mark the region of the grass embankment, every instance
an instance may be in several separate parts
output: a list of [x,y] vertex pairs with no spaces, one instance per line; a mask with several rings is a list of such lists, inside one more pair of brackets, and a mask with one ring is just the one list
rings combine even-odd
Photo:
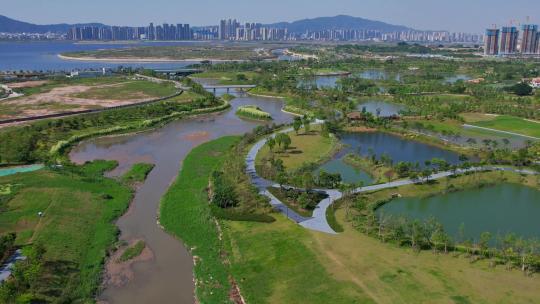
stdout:
[[191,253],[195,258],[194,274],[196,279],[196,295],[200,303],[222,303],[228,301],[230,288],[228,267],[223,262],[221,252],[222,247],[218,230],[211,208],[208,202],[208,195],[206,191],[211,173],[221,165],[224,161],[226,154],[233,145],[239,142],[240,137],[225,137],[202,145],[192,150],[183,162],[183,166],[177,179],[162,199],[160,207],[160,222],[168,232],[178,237],[191,249]]
[[155,165],[154,164],[144,163],[138,163],[133,165],[129,171],[124,174],[121,178],[122,181],[128,184],[134,184],[142,182],[146,179],[147,175],[151,172]]
[[78,98],[93,99],[118,100],[124,100],[161,97],[173,95],[177,90],[171,82],[165,82],[159,83],[142,80],[127,80],[125,82],[105,87],[98,87],[92,88],[84,92],[71,95]]
[[533,137],[540,138],[540,122],[532,121],[517,117],[505,115],[496,116],[481,114],[473,115],[469,114],[464,116],[466,121],[471,124],[476,126],[520,134]]
[[[291,137],[291,144],[288,150],[284,151],[278,151],[279,149],[275,146],[273,154],[274,158],[282,160],[286,170],[293,171],[298,169],[307,164],[320,163],[329,159],[341,147],[338,139],[333,136],[325,137],[321,135],[320,126],[312,126],[310,132],[306,133],[304,129],[301,129],[297,135],[294,131],[287,134]],[[263,166],[265,161],[269,159],[272,153],[266,144],[259,152],[256,158],[256,166]]]
[[[56,170],[44,169],[34,172],[0,177],[0,184],[11,184],[10,190],[0,196],[10,196],[2,202],[0,217],[0,234],[17,232],[16,245],[29,246],[40,243],[46,250],[41,271],[37,271],[37,279],[26,292],[33,298],[53,302],[61,300],[65,302],[92,302],[100,284],[102,267],[108,250],[116,241],[117,229],[113,222],[127,209],[132,196],[130,188],[114,180],[103,177],[103,172],[113,169],[117,164],[113,161],[98,161],[79,167],[67,167]],[[16,294],[20,296],[21,289],[17,289]],[[43,212],[43,217],[38,216],[38,212]]]
[[353,167],[364,171],[370,175],[374,179],[374,183],[385,183],[393,180],[397,178],[397,175],[393,169],[383,164],[378,164],[374,162],[368,158],[353,154],[348,154],[342,159],[345,163]]
[[152,60],[240,60],[261,59],[272,58],[273,56],[264,52],[256,52],[250,47],[226,47],[204,46],[161,46],[157,47],[151,46],[137,47],[90,51],[86,51],[63,53],[62,56],[75,59],[80,58],[84,58],[108,60],[122,59],[131,60],[143,59]]
[[145,248],[146,246],[145,242],[141,240],[139,240],[132,246],[127,248],[122,254],[118,260],[118,262],[125,262],[135,258],[139,256]]
[[267,112],[264,111],[258,107],[253,105],[245,105],[247,106],[242,106],[237,109],[236,114],[237,116],[250,119],[259,120],[272,120],[272,116]]

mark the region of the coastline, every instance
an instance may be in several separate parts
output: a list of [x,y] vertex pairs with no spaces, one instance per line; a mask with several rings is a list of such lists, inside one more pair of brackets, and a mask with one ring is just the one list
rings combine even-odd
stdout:
[[57,57],[63,60],[80,61],[85,61],[108,62],[117,62],[121,63],[130,62],[152,63],[159,62],[200,62],[204,61],[223,62],[235,62],[246,61],[241,59],[237,60],[227,59],[203,58],[195,58],[181,59],[159,58],[133,58],[129,57],[109,58],[83,57],[74,57],[62,54],[58,54]]

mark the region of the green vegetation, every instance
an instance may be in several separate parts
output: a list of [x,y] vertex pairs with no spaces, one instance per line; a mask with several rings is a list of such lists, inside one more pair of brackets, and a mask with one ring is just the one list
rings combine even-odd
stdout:
[[196,281],[196,296],[201,303],[218,303],[227,301],[230,287],[227,267],[221,257],[220,251],[221,245],[218,229],[213,218],[206,191],[210,175],[222,165],[229,149],[241,139],[237,137],[225,137],[202,145],[192,150],[183,162],[183,166],[176,181],[162,199],[160,209],[160,222],[167,231],[180,238],[188,248],[192,248],[191,254],[197,257],[197,262],[194,269]]
[[230,47],[202,46],[198,47],[194,46],[161,46],[157,47],[150,46],[146,47],[138,47],[90,51],[73,52],[62,54],[63,56],[77,58],[116,59],[141,59],[174,60],[233,60],[262,59],[273,58],[274,56],[266,51],[255,52],[252,48],[246,47]]
[[0,141],[6,144],[0,145],[0,163],[26,163],[39,161],[43,162],[52,160],[56,161],[60,156],[58,154],[63,152],[73,144],[87,138],[103,135],[146,129],[161,125],[169,121],[190,115],[199,114],[223,110],[229,107],[228,103],[220,103],[211,93],[194,89],[193,92],[201,96],[190,103],[171,101],[165,101],[137,107],[113,110],[104,112],[59,119],[40,121],[27,126],[20,126],[0,129]]
[[265,170],[268,169],[268,163],[273,159],[277,159],[282,161],[285,168],[290,172],[297,170],[307,164],[320,163],[332,156],[340,147],[338,139],[333,136],[323,136],[319,126],[315,126],[307,132],[302,128],[297,135],[294,131],[287,134],[292,141],[286,149],[281,149],[281,147],[275,147],[272,151],[267,143],[259,152],[256,159],[258,170],[261,174],[265,175]]
[[344,157],[344,162],[354,167],[362,170],[366,172],[373,177],[375,183],[385,183],[397,178],[397,174],[392,167],[392,165],[388,156],[382,155],[380,160],[377,160],[373,155],[369,158],[364,157],[354,154],[349,154]]
[[273,195],[290,208],[299,214],[305,217],[311,217],[314,210],[320,201],[328,197],[327,195],[314,191],[301,191],[292,189],[277,188],[271,187],[267,190],[273,194]]
[[145,242],[141,240],[138,240],[134,245],[129,247],[124,251],[120,257],[118,262],[125,262],[133,259],[139,256],[145,248],[146,246]]
[[111,179],[104,178],[102,173],[116,167],[116,161],[96,161],[82,166],[67,166],[57,169],[44,169],[33,172],[0,177],[0,184],[13,184],[8,200],[2,200],[0,216],[0,235],[13,232],[17,235],[15,245],[24,246],[26,252],[35,252],[39,256],[17,266],[22,272],[33,270],[23,278],[17,276],[0,287],[0,295],[3,303],[11,303],[25,299],[40,302],[92,302],[100,284],[102,267],[109,250],[116,240],[117,230],[113,222],[127,209],[132,196],[131,189]]
[[236,114],[241,117],[250,118],[248,119],[265,120],[270,120],[272,119],[271,115],[267,112],[264,112],[263,110],[256,106],[252,105],[245,105],[247,106],[242,106],[237,109]]
[[157,83],[144,80],[130,80],[125,82],[108,86],[100,86],[92,88],[84,92],[71,95],[74,97],[100,100],[98,99],[113,100],[123,100],[151,98],[161,97],[173,95],[176,91],[174,84],[167,82]]
[[144,163],[138,163],[133,165],[129,171],[124,174],[121,178],[122,181],[128,184],[131,184],[140,183],[144,181],[149,173],[151,172],[155,165],[154,164]]
[[540,138],[540,122],[530,121],[521,118],[504,115],[498,116],[492,116],[491,119],[485,120],[479,120],[475,122],[472,122],[472,124],[477,126],[516,133],[535,137]]

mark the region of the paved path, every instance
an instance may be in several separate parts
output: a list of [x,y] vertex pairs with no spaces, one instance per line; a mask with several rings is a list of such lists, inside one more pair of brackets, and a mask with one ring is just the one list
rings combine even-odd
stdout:
[[517,133],[506,131],[489,128],[467,124],[462,125],[467,128],[475,128],[490,131],[498,133],[501,133],[516,136],[533,139],[536,140],[540,140],[540,138],[532,136],[525,135]]
[[[314,191],[318,191],[326,193],[328,197],[319,203],[313,212],[312,217],[303,217],[287,206],[266,189],[270,187],[279,187],[280,185],[259,176],[256,171],[255,164],[256,157],[259,151],[266,143],[268,137],[261,140],[254,144],[248,153],[246,159],[246,172],[251,178],[252,184],[256,186],[260,194],[270,198],[270,203],[275,209],[302,226],[309,229],[332,234],[337,234],[328,224],[326,216],[326,211],[328,207],[343,196],[343,193],[335,189],[314,189]],[[487,171],[509,171],[521,174],[530,175],[538,174],[536,171],[498,166],[485,166],[481,167],[472,167],[468,169],[459,169],[455,171],[444,171],[433,174],[427,179],[435,180],[447,177],[456,174],[463,174],[468,172]],[[404,179],[381,184],[356,188],[351,192],[354,194],[399,187],[413,184],[425,181],[425,179]],[[291,132],[293,128],[288,128],[270,135],[275,138],[275,134]],[[282,186],[290,189],[305,190],[300,188],[289,186]]]

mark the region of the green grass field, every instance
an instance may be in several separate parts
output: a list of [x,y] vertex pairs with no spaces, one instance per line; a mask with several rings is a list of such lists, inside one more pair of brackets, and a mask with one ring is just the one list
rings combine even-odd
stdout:
[[489,128],[504,131],[516,133],[534,137],[540,138],[540,122],[528,121],[524,119],[516,117],[504,115],[499,116],[495,116],[488,120],[480,120],[471,122],[471,124],[481,127]]
[[162,199],[160,207],[160,222],[168,232],[182,240],[188,248],[193,248],[192,255],[197,256],[198,260],[194,268],[195,277],[198,282],[196,289],[196,294],[200,303],[226,303],[229,298],[228,294],[230,289],[228,268],[223,262],[221,255],[221,242],[219,238],[217,227],[208,202],[208,195],[206,191],[211,173],[221,165],[229,149],[241,139],[238,137],[223,137],[193,149],[185,159],[179,175],[177,179]]
[[144,181],[149,173],[151,172],[154,167],[154,164],[142,163],[138,163],[134,165],[133,164],[132,168],[121,177],[121,180],[126,183],[129,184],[139,183]]
[[[117,229],[113,222],[127,209],[132,196],[130,188],[121,184],[114,180],[102,177],[102,173],[115,167],[117,163],[108,161],[97,161],[81,167],[76,167],[75,171],[64,169],[57,171],[45,169],[30,173],[18,174],[0,178],[0,184],[11,184],[11,198],[0,209],[0,234],[17,232],[17,245],[42,244],[46,250],[43,272],[39,276],[39,283],[29,291],[36,296],[52,302],[62,299],[70,299],[69,302],[92,302],[101,281],[101,273],[108,250],[116,240]],[[37,212],[43,212],[43,216],[39,217]]]
[[92,88],[85,92],[72,95],[78,98],[94,99],[121,100],[139,99],[150,98],[155,98],[169,96],[174,94],[176,90],[173,84],[168,82],[166,83],[156,83],[143,80],[131,80],[106,87],[98,87]]
[[[288,133],[292,142],[289,149],[285,152],[274,153],[275,157],[282,160],[286,169],[292,172],[307,163],[318,163],[332,156],[332,155],[339,147],[339,142],[337,138],[333,137],[325,137],[321,136],[319,131],[320,127],[316,126],[313,126],[311,132],[305,135],[302,128],[297,136],[295,132]],[[266,144],[258,153],[256,160],[257,165],[262,165],[263,160],[268,158],[270,153],[269,147]],[[273,150],[277,150],[276,146]]]

